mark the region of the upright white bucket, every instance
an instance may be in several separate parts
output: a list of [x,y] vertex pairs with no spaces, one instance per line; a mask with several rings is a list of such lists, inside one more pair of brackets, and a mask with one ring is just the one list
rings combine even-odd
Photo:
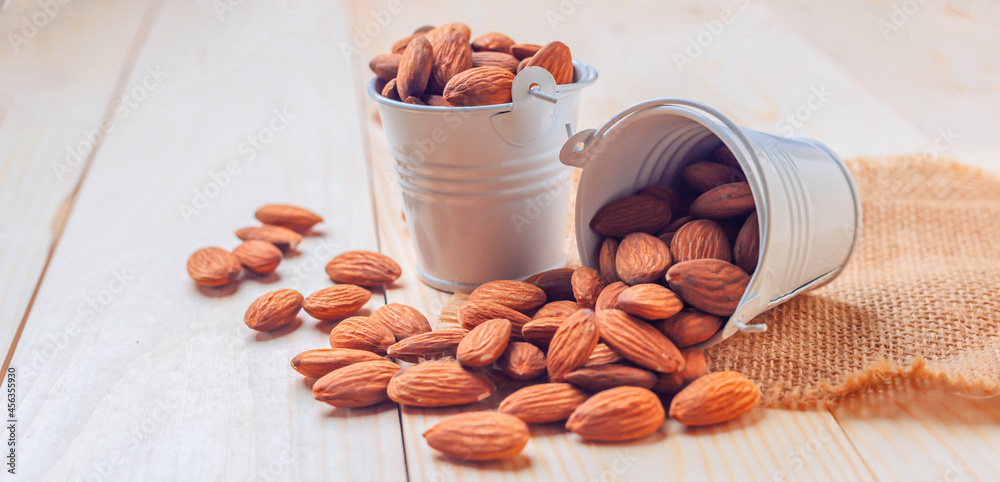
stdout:
[[376,100],[402,192],[407,223],[416,248],[418,277],[426,284],[445,291],[470,291],[480,284],[497,279],[522,279],[538,272],[561,266],[564,261],[565,218],[569,202],[571,169],[559,163],[558,152],[567,138],[574,132],[580,101],[580,89],[595,82],[598,73],[586,63],[574,61],[575,83],[557,86],[552,76],[544,68],[526,68],[516,76],[512,88],[512,104],[468,107],[440,107],[413,105],[387,99],[375,91],[373,79],[368,86],[369,95]]
[[584,265],[597,268],[599,252],[603,237],[589,228],[589,221],[600,208],[611,200],[630,195],[652,185],[674,185],[684,167],[694,162],[708,158],[714,150],[724,144],[732,151],[746,175],[755,201],[760,229],[760,248],[757,268],[736,310],[722,330],[701,346],[711,346],[738,332],[762,332],[767,325],[748,323],[756,316],[798,294],[825,284],[839,274],[853,253],[861,224],[861,208],[856,185],[842,160],[827,147],[814,140],[802,137],[782,138],[739,127],[716,110],[694,101],[683,99],[655,99],[635,105],[621,112],[597,130],[589,129],[575,134],[563,147],[560,157],[564,164],[583,168],[579,186],[575,214],[579,252]]

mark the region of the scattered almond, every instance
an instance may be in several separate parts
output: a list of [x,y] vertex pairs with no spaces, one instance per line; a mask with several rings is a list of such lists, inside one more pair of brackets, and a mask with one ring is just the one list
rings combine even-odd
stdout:
[[359,362],[385,360],[380,356],[368,351],[338,348],[308,350],[297,355],[291,360],[291,367],[299,373],[307,377],[319,378],[333,371]]
[[534,314],[533,319],[538,319],[552,317],[556,317],[565,318],[582,308],[575,301],[563,300],[561,301],[556,301],[545,304]]
[[279,289],[265,294],[255,300],[248,308],[245,314],[244,320],[247,326],[257,331],[270,331],[278,329],[287,325],[293,321],[301,308],[303,298],[301,294],[294,290],[288,289]]
[[522,327],[522,337],[527,341],[539,345],[548,345],[551,341],[556,332],[566,319],[566,317],[560,316],[554,317],[546,317],[533,319]]
[[723,227],[714,221],[705,219],[690,221],[677,230],[671,241],[670,250],[673,262],[678,263],[691,260],[709,258],[719,259],[727,262],[731,261],[731,250],[728,238]]
[[574,271],[572,268],[559,268],[542,272],[525,279],[525,282],[535,285],[542,289],[546,293],[548,302],[562,301],[566,300],[571,301],[575,301],[571,282],[571,278]]
[[398,264],[386,255],[380,253],[359,250],[342,253],[331,260],[326,266],[326,272],[333,281],[339,283],[353,284],[361,286],[379,286],[391,283],[401,277],[401,270]]
[[587,393],[568,383],[543,383],[522,388],[512,393],[501,402],[498,408],[499,412],[515,416],[527,423],[546,423],[564,420],[589,397]]
[[393,334],[398,341],[417,334],[431,332],[431,327],[426,317],[418,310],[410,306],[398,303],[389,303],[377,309],[372,313],[371,318],[385,325]]
[[481,374],[468,371],[456,362],[446,361],[438,361],[413,365],[396,374],[390,381],[388,387],[388,396],[399,404],[424,407],[433,407],[462,405],[479,401],[489,397],[497,388],[492,381]]
[[229,284],[236,280],[242,272],[240,259],[236,255],[218,247],[201,248],[191,255],[187,262],[187,271],[190,277],[199,285],[211,287],[217,287]]
[[567,373],[583,365],[593,351],[599,339],[600,333],[594,311],[587,309],[581,309],[566,319],[558,328],[550,343],[547,355],[547,369],[550,381],[557,382],[562,381]]
[[730,316],[735,312],[750,280],[749,276],[740,268],[724,261],[715,259],[699,259],[679,263],[670,268],[666,276],[666,280],[674,292],[687,303],[703,311],[720,316]]
[[373,405],[388,400],[387,389],[390,379],[401,369],[398,365],[385,359],[373,361],[363,361],[332,371],[316,381],[312,388],[315,399],[336,407],[361,407]]
[[546,372],[546,356],[538,347],[530,343],[512,341],[498,361],[497,365],[503,373],[514,380],[523,381],[534,379]]
[[592,353],[583,366],[588,367],[622,362],[624,359],[604,343],[599,342],[595,347]]
[[722,318],[699,310],[695,308],[686,308],[670,318],[659,322],[660,330],[679,347],[686,347],[706,341],[722,328],[724,322]]
[[493,319],[476,326],[465,336],[458,346],[456,358],[464,366],[472,368],[478,368],[490,365],[500,358],[508,345],[511,333],[511,322],[506,319]]
[[322,289],[311,294],[303,301],[302,308],[311,316],[317,319],[329,321],[338,320],[353,314],[366,304],[371,297],[371,292],[359,286],[347,284],[343,284]]
[[647,323],[633,318],[623,311],[610,309],[597,312],[596,316],[600,329],[601,338],[608,346],[623,357],[641,366],[655,371],[666,372],[673,372],[682,369],[685,361],[679,351],[670,340],[654,327]]
[[620,294],[630,287],[623,282],[619,281],[606,286],[598,297],[595,306],[595,311],[599,311],[607,309],[621,309],[623,308],[619,301]]
[[235,234],[243,241],[258,240],[269,242],[284,252],[294,250],[302,240],[302,236],[298,233],[289,229],[278,226],[265,225],[257,227],[250,227],[237,230]]
[[424,433],[424,438],[431,447],[449,456],[462,460],[485,461],[510,458],[518,455],[527,443],[530,434],[527,425],[517,417],[497,412],[469,412],[450,417],[440,422]]
[[621,281],[617,273],[615,265],[617,252],[619,245],[619,240],[609,237],[603,241],[601,249],[599,253],[599,268],[602,279],[606,285]]
[[584,266],[576,269],[571,279],[571,282],[577,303],[580,307],[592,310],[594,309],[597,298],[605,286],[601,276],[596,270]]
[[274,272],[278,266],[282,258],[281,251],[271,243],[259,240],[250,240],[244,242],[239,246],[233,250],[233,254],[239,259],[240,263],[250,271],[259,274],[266,275]]
[[748,182],[737,182],[719,186],[708,191],[699,196],[690,207],[690,211],[693,216],[712,219],[721,219],[746,214],[754,210],[754,201]]
[[657,197],[646,195],[636,195],[619,199],[608,203],[597,212],[590,222],[590,227],[596,232],[605,236],[616,237],[623,237],[632,233],[641,232],[649,234],[656,234],[663,230],[671,221],[671,208],[668,203]]
[[418,363],[421,359],[428,360],[437,359],[455,356],[459,345],[469,331],[462,329],[445,329],[415,334],[400,340],[387,349],[387,355],[411,363]]
[[458,307],[457,316],[461,327],[470,330],[483,323],[490,320],[500,318],[506,319],[510,321],[512,326],[512,335],[516,338],[521,338],[521,329],[530,319],[526,315],[505,306],[489,301],[479,301],[471,300],[463,303]]
[[670,416],[682,424],[692,426],[713,425],[731,420],[751,410],[759,401],[760,393],[755,384],[740,373],[733,371],[723,371],[705,375],[695,380],[676,395],[670,405]]
[[683,302],[670,290],[658,284],[646,283],[636,285],[622,291],[618,298],[618,302],[626,313],[648,320],[664,319],[673,316],[683,308]]
[[587,440],[618,442],[638,439],[656,432],[662,425],[665,419],[665,411],[657,395],[646,388],[623,386],[603,391],[591,397],[572,413],[566,423],[566,428]]
[[671,265],[672,259],[669,248],[659,239],[653,236],[640,232],[627,235],[621,242],[617,251],[616,260],[617,273],[623,282],[630,285],[660,281]]
[[345,348],[370,351],[380,355],[385,355],[388,348],[396,341],[391,332],[382,324],[363,316],[354,316],[339,322],[332,330],[329,335],[330,347],[335,348]]
[[271,225],[283,227],[301,233],[306,232],[316,224],[323,221],[323,218],[303,208],[289,205],[277,204],[270,204],[259,208],[255,214],[256,218],[266,225]]
[[620,386],[633,386],[652,389],[657,380],[657,375],[652,372],[639,368],[624,365],[610,364],[602,364],[604,365],[584,366],[576,369],[566,375],[565,380],[583,389],[596,392]]
[[529,311],[544,305],[546,301],[545,292],[540,288],[532,284],[513,280],[499,280],[482,284],[470,293],[469,300],[476,301],[490,301],[521,312]]

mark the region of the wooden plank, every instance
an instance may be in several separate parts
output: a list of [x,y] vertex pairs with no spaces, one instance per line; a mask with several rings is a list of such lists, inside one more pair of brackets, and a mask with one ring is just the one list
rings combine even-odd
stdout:
[[112,102],[126,86],[120,75],[130,60],[129,53],[142,38],[136,34],[145,18],[151,16],[144,1],[120,5],[112,1],[61,4],[53,1],[48,14],[38,2],[10,1],[0,19],[4,44],[0,49],[0,68],[3,72],[4,83],[0,103],[0,195],[0,268],[0,289],[4,294],[4,302],[0,306],[0,346],[6,352],[18,330],[52,249],[57,241],[72,203],[72,197],[90,158],[102,142],[101,124],[112,136],[116,122]]
[[[405,470],[397,410],[392,404],[357,410],[335,410],[313,400],[309,385],[287,365],[296,352],[327,346],[328,324],[317,324],[303,313],[301,326],[271,334],[254,333],[242,323],[243,312],[254,298],[276,288],[294,287],[306,294],[331,284],[322,267],[336,252],[356,248],[377,249],[356,98],[344,94],[352,88],[349,65],[337,47],[351,35],[347,2],[303,2],[287,5],[239,4],[221,18],[193,3],[165,1],[127,83],[148,86],[142,103],[105,142],[88,175],[14,357],[18,375],[18,471],[29,479],[177,480],[262,479],[404,480]],[[254,223],[253,210],[267,202],[299,203],[323,214],[327,221],[301,244],[299,255],[286,258],[275,276],[249,277],[232,289],[198,290],[184,272],[190,252],[205,245],[237,246],[232,230]],[[367,310],[380,306],[384,298],[377,292]]]

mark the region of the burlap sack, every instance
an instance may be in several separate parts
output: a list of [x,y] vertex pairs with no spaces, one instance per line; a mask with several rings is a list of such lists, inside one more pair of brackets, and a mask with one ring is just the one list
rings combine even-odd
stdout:
[[[863,224],[859,246],[844,273],[829,285],[796,298],[753,320],[768,324],[768,331],[760,334],[738,334],[707,351],[712,370],[738,370],[759,384],[766,407],[802,407],[835,403],[850,394],[883,384],[912,380],[944,386],[957,392],[978,395],[1000,395],[1000,178],[960,164],[921,157],[902,157],[889,159],[859,159],[849,163],[862,196]],[[575,243],[571,238],[566,245],[569,258],[579,264]],[[442,313],[442,321],[452,317],[454,305],[465,297],[456,297]]]

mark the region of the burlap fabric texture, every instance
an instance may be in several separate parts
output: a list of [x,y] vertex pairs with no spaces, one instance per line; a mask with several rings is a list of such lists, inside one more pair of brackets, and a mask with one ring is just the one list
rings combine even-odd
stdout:
[[[799,296],[753,320],[769,325],[766,333],[736,335],[707,351],[711,370],[737,370],[755,381],[762,390],[764,406],[802,408],[837,403],[853,393],[888,384],[913,381],[975,396],[1000,395],[1000,177],[958,163],[914,156],[883,159],[858,159],[848,162],[862,197],[863,225],[858,248],[844,272],[832,284]],[[444,322],[464,297],[456,296],[441,315]],[[567,241],[567,259],[579,261],[574,240]]]

